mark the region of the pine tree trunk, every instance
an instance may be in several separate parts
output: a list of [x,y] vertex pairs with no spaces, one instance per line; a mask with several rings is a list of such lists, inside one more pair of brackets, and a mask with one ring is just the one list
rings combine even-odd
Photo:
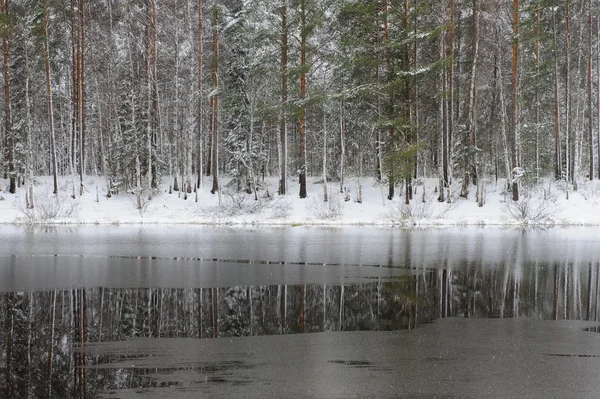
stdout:
[[455,0],[450,0],[450,11],[449,54],[450,59],[448,65],[448,78],[447,107],[448,108],[447,115],[447,135],[448,169],[448,180],[449,182],[452,175],[452,161],[454,118],[454,82],[455,76],[454,72],[455,54]]
[[[412,97],[411,91],[412,91],[411,85],[412,79],[407,78],[404,83],[404,94],[403,103],[405,123],[409,125],[409,128],[405,138],[406,144],[410,146],[413,142],[412,131],[413,123],[411,109],[411,104],[410,104]],[[406,182],[405,203],[408,205],[413,196],[412,173],[410,172],[404,176]],[[403,58],[403,68],[406,70],[410,70],[410,45],[408,42],[404,45]],[[409,9],[408,0],[404,0],[404,10],[403,27],[406,32],[410,32],[409,21]],[[414,164],[413,159],[407,160],[411,165]]]
[[[501,116],[501,129],[504,158],[506,177],[506,182],[508,191],[512,188],[511,185],[512,174],[510,164],[509,135],[507,131],[508,119],[506,105],[506,98],[504,90],[503,76],[502,71],[503,59],[500,48],[498,51],[498,57],[495,58],[496,62],[495,69],[497,72],[497,77],[499,93]],[[499,40],[499,34],[497,30],[496,38]]]
[[478,4],[478,0],[473,0],[473,43],[473,56],[471,72],[471,77],[469,93],[469,124],[471,136],[470,140],[473,151],[473,163],[471,167],[473,172],[473,183],[477,185],[478,177],[477,135],[476,98],[477,94],[476,87],[476,80],[479,51],[479,32],[478,27],[479,21]]
[[157,177],[158,172],[156,163],[152,161],[152,157],[150,155],[155,153],[154,149],[157,145],[157,136],[159,121],[159,95],[158,90],[157,59],[157,47],[158,43],[157,38],[157,15],[156,0],[151,0],[152,34],[151,74],[151,97],[152,101],[151,106],[151,131],[149,152],[149,173],[151,177],[149,188],[149,199],[151,196],[151,190],[157,187],[158,182]]
[[[598,161],[598,176],[600,180],[600,50],[597,50],[597,70],[596,74],[597,80],[596,79],[597,95],[597,134],[596,134]],[[596,43],[600,43],[600,17],[597,17],[597,30]]]
[[197,112],[198,146],[198,161],[197,165],[198,169],[197,174],[198,174],[197,185],[198,188],[202,187],[203,179],[203,156],[204,152],[203,143],[204,139],[203,134],[203,102],[204,98],[203,91],[203,14],[203,0],[198,0],[198,18],[197,47],[198,54],[197,54],[198,96]]
[[[584,116],[585,110],[585,96],[577,96],[575,110],[575,123],[573,131],[573,161],[572,174],[573,190],[578,191],[578,182],[580,166],[583,155],[583,146],[585,118]],[[581,75],[583,59],[583,45],[579,45],[577,48],[577,63],[575,79],[575,83],[576,87],[585,88],[585,78]],[[584,33],[585,24],[578,24],[579,30],[579,37],[577,42],[583,44],[585,40],[583,35]],[[580,5],[579,15],[584,15],[584,10],[585,2],[581,2]]]
[[[388,0],[383,0],[382,9],[383,25],[384,41],[387,79],[387,83],[391,84],[393,77],[392,61],[390,37],[389,32],[388,15],[389,11]],[[386,88],[390,91],[387,101],[388,114],[390,126],[388,130],[388,134],[390,141],[394,134],[394,130],[391,121],[394,117],[394,90],[391,88]],[[390,171],[388,193],[388,200],[392,200],[395,194],[395,178],[392,164],[392,170]]]
[[572,181],[572,155],[571,120],[571,94],[570,89],[571,82],[570,75],[571,71],[570,48],[570,41],[571,37],[570,32],[570,0],[565,0],[565,55],[566,59],[565,80],[565,113],[566,117],[565,132],[566,148],[565,146],[566,162],[566,177],[567,181]]
[[[151,61],[151,55],[152,51],[150,41],[151,29],[148,23],[145,28],[145,71],[147,103],[146,138],[146,164],[147,166],[146,175],[148,195],[148,200],[151,200],[152,196],[152,121],[153,114],[152,109],[153,98],[151,68],[152,70]],[[151,7],[152,0],[149,0],[149,7]]]
[[[193,129],[194,101],[194,80],[192,76],[190,76],[188,82],[189,82],[188,103],[187,113],[188,113],[186,125],[187,137],[185,148],[186,148],[186,180],[187,192],[188,194],[192,192],[192,163],[193,165],[192,157],[194,144]],[[191,0],[187,0],[187,12],[186,16],[188,33],[189,38],[193,36],[192,25]],[[193,71],[194,63],[193,57],[190,57],[190,71]]]
[[304,103],[306,95],[306,70],[307,66],[306,61],[307,34],[306,21],[306,0],[300,0],[300,13],[301,45],[300,49],[301,53],[300,74],[300,89],[299,100],[301,103],[299,113],[299,125],[300,167],[299,176],[300,190],[299,194],[300,198],[307,198],[306,173],[307,173],[306,120],[306,107]]
[[26,112],[26,118],[27,124],[25,142],[26,140],[25,175],[26,197],[26,206],[29,210],[34,208],[33,182],[34,178],[34,168],[33,164],[34,160],[32,149],[33,118],[31,112],[30,82],[29,57],[27,47],[25,45],[25,71],[26,69],[25,86]]
[[78,115],[78,120],[79,158],[80,195],[83,195],[84,187],[84,181],[83,183],[85,164],[85,110],[86,104],[85,93],[86,89],[85,82],[85,41],[84,18],[84,0],[78,0],[77,15],[78,13],[77,24],[78,29],[77,56],[77,67]]
[[[102,168],[102,172],[104,176],[105,180],[106,188],[106,198],[111,198],[112,197],[110,181],[110,175],[108,170],[108,166],[106,156],[106,148],[104,144],[103,124],[102,113],[102,109],[101,104],[98,104],[98,116],[100,128],[99,135],[100,147]],[[95,82],[96,88],[97,98],[100,99],[99,92],[99,87],[97,78]]]
[[287,83],[288,53],[288,38],[287,15],[287,0],[282,0],[281,5],[281,107],[279,140],[280,144],[280,160],[279,158],[280,170],[279,195],[286,195],[287,191],[287,110]]
[[536,145],[535,154],[535,170],[536,182],[539,182],[540,162],[539,144],[540,138],[540,125],[541,121],[540,114],[540,101],[539,97],[540,83],[540,50],[541,6],[538,2],[536,9],[536,31],[535,54],[536,75],[535,82],[536,80],[535,99],[535,128],[536,136],[535,141]]
[[517,84],[517,80],[519,56],[519,42],[518,38],[519,30],[519,0],[513,0],[513,32],[512,55],[511,93],[511,129],[510,144],[512,176],[512,197],[513,201],[519,201],[519,191],[518,180],[516,175],[518,166],[517,155],[517,134],[518,126],[517,103],[517,93],[518,89]]
[[213,144],[212,153],[212,170],[213,180],[211,192],[213,194],[219,191],[218,172],[218,141],[219,136],[218,127],[218,94],[215,93],[218,89],[217,75],[218,61],[218,32],[217,21],[218,15],[217,8],[213,7],[213,44],[212,75],[212,88],[213,94],[211,100],[212,109],[211,116],[212,146]]
[[57,178],[58,174],[56,154],[56,139],[54,127],[53,104],[51,85],[51,76],[49,54],[48,22],[47,17],[47,0],[43,0],[43,23],[44,35],[45,57],[46,86],[48,99],[47,98],[48,112],[48,120],[50,131],[51,159],[52,164],[53,186],[53,194],[58,194],[58,185]]
[[340,102],[340,119],[339,123],[340,129],[340,192],[343,193],[345,166],[345,133],[344,110],[344,103],[342,99]]
[[323,147],[322,170],[322,176],[324,187],[324,200],[326,203],[328,199],[327,192],[327,128],[326,107],[324,103],[323,108],[323,118],[322,125],[323,135]]
[[[440,139],[441,143],[441,157],[442,161],[441,168],[441,178],[438,201],[442,202],[445,200],[444,195],[445,189],[449,187],[449,160],[448,137],[448,121],[447,74],[444,67],[441,72],[441,78],[442,94],[440,103],[441,133]],[[446,58],[446,34],[445,30],[442,30],[440,48],[440,58],[445,61]],[[445,9],[442,3],[442,25],[446,23]]]
[[[8,157],[9,181],[9,192],[12,194],[16,193],[16,181],[15,160],[14,153],[15,149],[13,131],[12,111],[11,104],[10,75],[10,41],[8,29],[5,29],[3,36],[3,67],[4,89],[5,99],[4,103],[5,113],[5,134],[7,139]],[[8,0],[0,0],[0,9],[4,16],[8,18]]]
[[[558,180],[562,179],[562,150],[560,132],[560,109],[559,88],[558,79],[559,75],[558,60],[558,54],[556,49],[554,55],[554,70],[553,75],[554,97],[554,133],[555,155],[554,159],[555,165],[555,178]],[[555,49],[557,45],[556,11],[553,11],[552,21],[553,27],[553,42]]]

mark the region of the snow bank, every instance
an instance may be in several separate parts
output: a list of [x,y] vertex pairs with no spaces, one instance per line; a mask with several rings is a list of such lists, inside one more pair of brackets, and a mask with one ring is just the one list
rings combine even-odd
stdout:
[[[329,203],[323,203],[323,184],[311,181],[308,187],[309,199],[298,199],[298,182],[289,180],[289,196],[277,196],[277,178],[266,179],[266,188],[259,191],[259,200],[255,200],[254,194],[226,192],[212,195],[208,183],[199,189],[197,197],[195,193],[188,194],[187,200],[181,191],[169,192],[169,182],[164,182],[150,200],[144,199],[142,209],[137,209],[136,196],[130,192],[120,192],[107,199],[103,178],[90,176],[83,179],[86,189],[83,195],[73,200],[68,193],[72,192],[69,178],[60,179],[59,185],[61,194],[57,197],[52,195],[52,178],[38,177],[35,183],[35,207],[33,211],[25,208],[25,186],[20,187],[15,195],[7,192],[7,180],[0,179],[0,223],[7,224],[45,223],[62,224],[204,224],[257,225],[377,225],[421,226],[474,225],[600,225],[600,182],[581,183],[578,192],[567,191],[567,187],[548,182],[535,188],[522,190],[522,200],[515,205],[510,198],[510,194],[505,192],[503,181],[488,181],[485,187],[485,204],[480,208],[475,198],[476,187],[472,186],[468,198],[459,198],[460,189],[459,182],[451,187],[451,202],[437,202],[436,179],[425,179],[415,187],[414,199],[409,206],[404,205],[404,196],[388,200],[386,187],[371,179],[362,179],[362,203],[357,203],[358,179],[347,180],[344,192],[340,192],[340,182],[329,182]],[[226,184],[230,179],[224,178],[221,182]],[[395,192],[403,194],[400,188]]]

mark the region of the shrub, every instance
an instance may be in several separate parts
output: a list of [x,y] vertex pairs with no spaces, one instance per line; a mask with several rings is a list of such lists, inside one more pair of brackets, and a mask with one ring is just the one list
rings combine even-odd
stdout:
[[320,196],[316,195],[309,198],[306,204],[306,208],[309,214],[315,218],[321,220],[334,220],[340,218],[343,214],[345,202],[340,196],[337,190],[330,189],[328,192],[328,201],[323,201]]
[[560,210],[560,208],[557,204],[557,197],[549,195],[540,198],[532,196],[532,194],[528,192],[522,194],[519,200],[517,201],[508,200],[503,208],[504,213],[516,220],[522,223],[528,224],[545,223],[552,222],[554,217]]
[[272,210],[272,218],[283,219],[287,218],[291,215],[292,211],[292,204],[290,200],[279,199],[273,203],[270,207]]
[[256,214],[260,213],[267,208],[271,200],[268,196],[255,199],[254,194],[250,195],[243,191],[239,192],[229,190],[224,193],[222,204],[217,206],[205,208],[200,212],[203,216],[212,218],[217,217],[229,217],[246,214]]
[[79,204],[78,200],[73,199],[65,193],[54,194],[48,190],[34,192],[34,208],[29,209],[21,203],[20,210],[25,216],[27,223],[49,223],[61,218],[73,217],[77,215]]
[[399,223],[415,221],[430,218],[432,214],[432,201],[422,201],[412,200],[409,204],[405,204],[404,201],[400,201],[394,204],[388,211],[389,218],[394,222],[399,222]]

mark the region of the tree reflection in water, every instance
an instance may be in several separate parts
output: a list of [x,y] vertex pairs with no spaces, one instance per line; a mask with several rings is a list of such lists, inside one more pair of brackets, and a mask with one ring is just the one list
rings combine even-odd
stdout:
[[[419,271],[391,282],[374,281],[360,284],[336,285],[321,284],[299,285],[237,286],[225,288],[171,289],[163,288],[129,289],[95,288],[56,291],[14,292],[0,294],[1,349],[0,370],[2,389],[6,397],[93,397],[100,390],[156,386],[161,383],[146,376],[152,370],[115,370],[85,367],[110,363],[112,356],[88,356],[85,347],[90,343],[126,340],[134,337],[171,338],[205,338],[360,330],[383,331],[415,328],[441,317],[474,317],[478,318],[529,317],[540,319],[565,319],[598,320],[599,264],[569,262],[549,264],[535,263],[516,266],[508,263],[485,265],[481,262],[468,263]],[[205,364],[205,372],[222,367],[244,367],[240,365]]]

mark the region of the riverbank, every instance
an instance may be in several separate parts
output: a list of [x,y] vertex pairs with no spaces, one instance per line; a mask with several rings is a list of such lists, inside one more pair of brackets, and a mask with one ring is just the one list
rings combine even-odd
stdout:
[[[484,204],[480,207],[476,199],[476,186],[471,186],[467,198],[460,197],[460,183],[453,184],[450,189],[450,201],[438,202],[437,179],[425,179],[416,185],[412,202],[406,206],[402,188],[396,188],[396,197],[391,201],[387,199],[388,188],[372,179],[348,179],[340,190],[340,182],[329,182],[328,187],[328,201],[324,202],[324,185],[315,178],[308,184],[308,199],[298,199],[298,182],[289,180],[289,195],[278,196],[276,178],[266,179],[257,196],[224,188],[221,194],[211,194],[208,182],[196,192],[174,191],[168,182],[163,182],[148,200],[148,193],[143,193],[139,205],[135,193],[122,191],[107,198],[104,178],[88,176],[84,180],[84,194],[73,199],[70,195],[73,191],[71,178],[64,178],[59,181],[59,196],[52,195],[52,179],[48,177],[37,177],[34,186],[34,209],[27,209],[24,186],[19,187],[14,195],[9,193],[7,179],[0,179],[0,224],[178,224],[294,226],[303,225],[341,226],[350,225],[399,226],[507,226],[530,225],[555,226],[600,226],[600,182],[580,183],[578,191],[572,191],[566,184],[547,181],[535,187],[521,190],[521,201],[514,203],[507,192],[503,181],[487,181],[484,190]],[[224,178],[221,183],[228,184],[232,179]]]

